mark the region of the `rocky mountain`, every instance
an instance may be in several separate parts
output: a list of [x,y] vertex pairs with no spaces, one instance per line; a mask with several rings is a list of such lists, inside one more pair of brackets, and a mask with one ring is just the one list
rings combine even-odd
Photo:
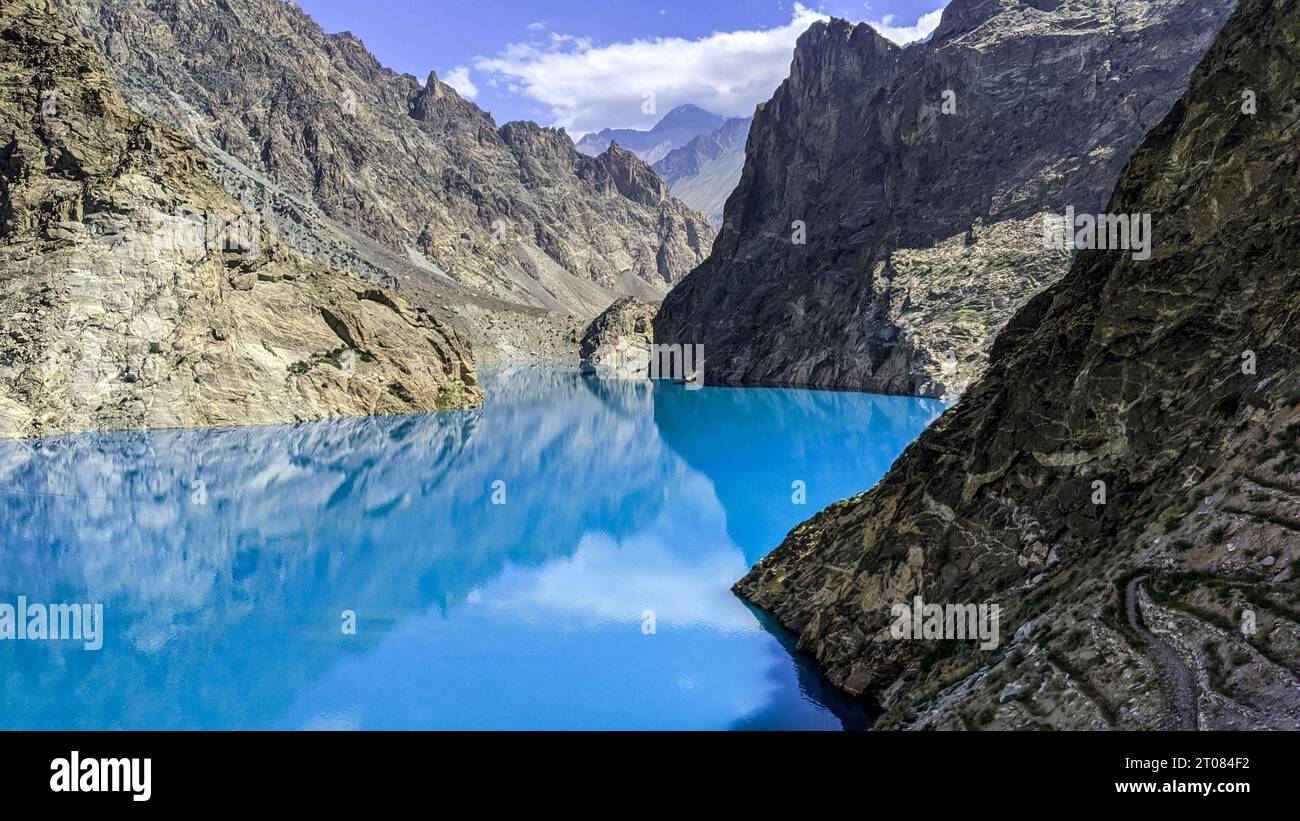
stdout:
[[[878,726],[917,728],[1300,728],[1300,579],[1300,286],[1294,250],[1300,242],[1300,164],[1294,147],[1300,108],[1300,4],[1292,0],[1243,0],[1191,80],[1190,89],[1132,158],[1106,208],[1109,213],[1152,214],[1156,238],[1148,261],[1116,250],[1082,250],[1067,276],[1019,311],[995,342],[988,372],[899,459],[874,490],[828,509],[795,530],[737,586],[741,595],[775,613],[840,686],[888,708]],[[1000,606],[1000,639],[984,652],[971,642],[910,640],[893,628],[894,607],[917,599],[940,606]]]
[[746,142],[753,117],[728,119],[717,131],[697,137],[655,163],[653,168],[669,187],[671,195],[690,207],[707,215],[716,229],[721,227],[724,209],[727,199],[738,183],[744,166]]
[[603,153],[613,142],[630,150],[647,163],[654,164],[676,149],[685,145],[698,136],[710,134],[724,124],[724,118],[691,104],[686,104],[673,109],[649,130],[627,129],[605,129],[599,132],[585,135],[577,144],[577,151],[593,156]]
[[0,437],[44,436],[83,430],[237,425],[465,407],[482,401],[467,343],[448,325],[379,287],[305,260],[229,196],[180,134],[129,109],[92,46],[44,0],[12,0],[0,8],[0,275]]
[[716,383],[791,384],[953,397],[983,370],[994,335],[1030,297],[1065,274],[1071,254],[1044,244],[1044,216],[1074,209],[1095,215],[1142,135],[1160,121],[1186,87],[1188,75],[1233,7],[1234,0],[1157,0],[1132,4],[1103,0],[952,0],[931,39],[901,49],[867,26],[838,21],[816,24],[798,40],[789,78],[755,115],[744,171],[709,259],[672,291],[656,321],[656,337],[665,343],[704,344],[707,355],[706,379]]
[[401,289],[419,304],[445,306],[455,323],[489,348],[511,342],[486,330],[490,324],[526,331],[548,323],[548,315],[589,319],[622,294],[656,299],[706,256],[714,232],[705,218],[675,201],[643,162],[616,148],[594,157],[581,156],[565,133],[527,123],[496,124],[490,116],[431,74],[424,83],[383,67],[351,34],[327,34],[296,5],[275,0],[53,0],[98,46],[133,107],[181,132],[205,154],[226,188],[310,258]]

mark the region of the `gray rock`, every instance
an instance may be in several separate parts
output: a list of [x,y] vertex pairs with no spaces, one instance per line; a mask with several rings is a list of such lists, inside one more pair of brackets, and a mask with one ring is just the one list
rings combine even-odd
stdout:
[[[1151,213],[1159,230],[1155,254],[1145,262],[1123,253],[1083,252],[1063,279],[1021,309],[996,339],[988,371],[902,455],[874,489],[829,508],[797,527],[735,587],[739,594],[773,613],[819,661],[830,680],[859,694],[877,692],[929,651],[919,642],[856,642],[887,627],[892,603],[918,595],[928,602],[998,603],[1008,630],[1015,614],[1044,614],[1052,621],[1042,654],[1014,659],[1019,680],[1040,681],[1054,728],[1287,727],[1300,709],[1293,673],[1279,663],[1232,674],[1231,699],[1196,698],[1197,674],[1184,660],[1222,637],[1221,621],[1236,618],[1226,603],[1260,596],[1258,565],[1244,566],[1237,555],[1296,557],[1294,476],[1284,466],[1293,446],[1300,373],[1293,365],[1300,334],[1294,311],[1300,280],[1293,249],[1300,244],[1300,205],[1294,195],[1294,110],[1290,103],[1249,112],[1240,103],[1243,88],[1271,102],[1300,99],[1300,5],[1272,0],[1243,0],[1196,71],[1186,95],[1134,154],[1109,202],[1116,213]],[[1002,695],[995,688],[972,686],[968,673],[988,660],[974,648],[956,645],[944,660],[922,673],[875,727],[918,727],[954,710],[977,717]],[[1209,496],[1218,521],[1234,521],[1235,556],[1213,544],[1208,530],[1185,514]],[[1260,609],[1270,652],[1294,658],[1294,624]],[[1059,557],[1050,580],[1029,584],[1039,569],[1020,560],[1034,543],[1049,544]],[[1177,626],[1153,641],[1134,641],[1141,624],[1164,625],[1176,618]],[[1266,594],[1278,604],[1300,599],[1300,588],[1293,579]],[[1099,477],[1110,486],[1106,506],[1092,505],[1088,488]],[[1242,350],[1256,353],[1257,373],[1241,373]],[[1151,685],[1137,691],[1124,671],[1134,670]]]
[[658,306],[630,297],[626,297],[617,301],[601,314],[587,327],[580,342],[579,351],[582,362],[593,366],[599,374],[616,378],[646,377],[654,340],[652,320]]
[[[196,144],[226,187],[288,242],[315,261],[400,288],[418,302],[486,305],[495,314],[514,307],[539,308],[588,320],[622,294],[656,299],[706,257],[714,235],[706,217],[673,200],[646,164],[623,150],[605,150],[593,158],[578,153],[566,132],[519,121],[502,125],[432,73],[424,81],[386,69],[350,33],[327,34],[296,5],[275,0],[224,0],[220,3],[160,4],[96,0],[51,0],[96,43],[135,109],[177,129]],[[213,43],[220,43],[220,59],[213,59]]]
[[671,194],[690,207],[707,215],[716,230],[721,227],[726,200],[739,183],[745,160],[745,146],[753,117],[730,119],[713,133],[699,136],[669,154],[654,164],[653,168],[669,187]]
[[[0,119],[17,160],[0,165],[0,199],[9,211],[0,226],[0,269],[7,282],[0,299],[0,388],[0,437],[46,436],[84,430],[228,426],[466,407],[482,402],[468,345],[452,328],[434,317],[418,314],[404,299],[341,272],[308,261],[251,218],[208,171],[204,160],[178,133],[129,109],[91,44],[42,0],[10,0],[0,7]],[[117,228],[111,238],[69,229],[58,213],[112,214]],[[60,101],[56,128],[50,128],[33,102],[38,86],[52,90]],[[243,255],[228,253],[232,224],[253,224],[237,244],[258,249]],[[58,162],[28,162],[29,157],[47,157]]]
[[[1066,274],[1070,252],[1044,247],[1044,217],[1072,207],[1096,215],[1140,138],[1163,118],[1185,88],[1192,69],[1235,4],[1235,0],[1166,0],[1138,3],[1089,0],[1034,5],[1006,0],[952,0],[931,40],[902,49],[863,24],[817,23],[798,40],[790,76],[754,117],[743,174],[709,259],[666,296],[655,331],[661,343],[703,344],[709,352],[709,382],[748,384],[792,384],[955,398],[985,369],[994,336],[1028,299]],[[800,222],[807,244],[795,242]]]

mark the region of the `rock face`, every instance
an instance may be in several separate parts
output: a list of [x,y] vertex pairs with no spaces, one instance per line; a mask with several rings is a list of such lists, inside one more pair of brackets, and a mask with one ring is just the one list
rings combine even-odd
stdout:
[[598,374],[620,378],[646,375],[654,342],[652,321],[659,306],[629,297],[617,301],[597,317],[586,329],[581,340],[579,351],[582,362],[592,365]]
[[[1225,728],[1298,726],[1300,515],[1300,270],[1294,257],[1300,233],[1295,122],[1300,113],[1300,6],[1292,0],[1244,0],[1194,75],[1190,89],[1133,157],[1109,203],[1110,213],[1150,213],[1157,228],[1152,258],[1145,262],[1119,251],[1082,251],[1067,276],[1020,311],[996,340],[988,373],[898,461],[876,489],[828,509],[795,530],[736,587],[743,596],[775,613],[840,686],[883,703],[885,727]],[[1000,643],[984,653],[968,642],[895,639],[891,608],[916,598],[938,605],[995,603],[1001,607]]]
[[[619,152],[594,158],[579,156],[567,134],[528,123],[498,124],[486,113],[431,74],[424,83],[384,68],[351,34],[326,35],[298,6],[276,0],[167,0],[54,0],[98,46],[134,108],[179,130],[207,155],[223,183],[291,243],[313,258],[394,285],[425,303],[490,301],[592,317],[621,294],[657,297],[706,256],[713,234],[707,219],[663,195]],[[610,184],[610,170],[620,170],[628,185]]]
[[654,164],[653,168],[669,187],[671,195],[690,207],[707,215],[716,230],[721,227],[726,201],[739,182],[745,161],[745,147],[753,117],[731,119],[715,132],[697,137]]
[[606,129],[583,137],[577,144],[577,151],[593,156],[603,153],[611,144],[616,142],[630,150],[647,163],[657,163],[672,151],[685,145],[698,136],[709,134],[723,125],[725,119],[694,105],[687,104],[675,108],[666,115],[650,130],[624,129]]
[[1097,213],[1140,137],[1161,120],[1186,87],[1187,77],[1234,5],[1234,0],[1020,2],[1016,0],[953,0],[931,40],[900,49],[865,24],[817,23],[799,39],[789,77],[754,117],[745,169],[710,257],[666,298],[655,329],[662,343],[703,344],[708,352],[707,380],[717,383],[791,384],[939,396],[956,394],[984,368],[993,335],[1027,299],[1066,273],[1070,255],[1043,244],[1043,214]]
[[10,438],[102,429],[216,426],[293,421],[343,415],[386,414],[464,407],[481,401],[467,344],[449,326],[374,285],[306,261],[233,201],[179,134],[128,109],[92,46],[44,0],[13,0],[0,7],[0,270],[4,282],[0,303],[0,436]]

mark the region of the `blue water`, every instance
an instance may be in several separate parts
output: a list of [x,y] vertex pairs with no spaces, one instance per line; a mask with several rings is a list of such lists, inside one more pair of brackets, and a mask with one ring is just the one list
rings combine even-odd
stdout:
[[[0,727],[45,729],[466,728],[840,729],[864,726],[863,710],[828,689],[783,633],[731,594],[728,588],[793,527],[829,503],[867,489],[943,408],[937,401],[799,390],[707,388],[696,392],[667,383],[604,382],[559,368],[521,367],[484,375],[489,404],[467,412],[232,430],[85,435],[0,445],[0,602],[99,602],[105,606],[105,646],[92,652],[73,642],[0,640]],[[806,482],[806,505],[792,503],[794,482]],[[356,613],[355,635],[343,631],[345,610]],[[493,504],[494,487],[504,489],[504,504]]]

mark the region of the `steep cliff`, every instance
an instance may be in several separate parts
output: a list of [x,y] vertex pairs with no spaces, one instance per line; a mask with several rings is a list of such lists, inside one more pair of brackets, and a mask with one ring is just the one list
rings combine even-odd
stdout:
[[632,293],[656,298],[707,255],[713,232],[705,217],[666,197],[628,196],[628,189],[609,185],[591,167],[630,165],[622,156],[582,157],[564,133],[521,122],[498,127],[491,117],[431,73],[425,82],[387,70],[350,34],[327,35],[298,6],[278,0],[162,0],[55,0],[100,48],[134,108],[179,130],[208,156],[225,186],[308,256],[399,287],[424,304],[465,303],[481,298],[586,317],[594,316],[619,295]]
[[219,426],[464,407],[481,401],[467,344],[449,326],[372,284],[306,261],[233,200],[209,172],[205,160],[175,132],[130,110],[89,43],[44,0],[11,0],[0,7],[0,426],[0,436],[8,438],[102,429]]
[[[1067,276],[1020,311],[996,340],[988,373],[905,454],[872,491],[829,508],[795,530],[736,587],[743,596],[775,613],[840,686],[887,706],[881,727],[1223,728],[1300,726],[1300,611],[1300,373],[1295,364],[1300,345],[1300,162],[1295,147],[1300,106],[1300,4],[1293,0],[1244,0],[1193,76],[1190,89],[1132,158],[1112,197],[1108,212],[1153,214],[1156,236],[1151,259],[1142,261],[1123,251],[1082,251]],[[983,652],[970,642],[910,640],[891,629],[895,607],[918,597],[928,604],[1002,607],[998,646]]]
[[1185,88],[1188,75],[1234,5],[1233,0],[1194,0],[1027,2],[1016,0],[953,0],[931,40],[900,49],[865,24],[817,23],[798,41],[789,77],[754,117],[744,171],[709,259],[670,293],[656,322],[656,336],[665,343],[704,344],[707,358],[705,378],[716,383],[794,384],[954,397],[983,370],[993,336],[1024,301],[1065,274],[1071,254],[1043,244],[1044,214],[1096,213],[1142,135],[1159,122]]

